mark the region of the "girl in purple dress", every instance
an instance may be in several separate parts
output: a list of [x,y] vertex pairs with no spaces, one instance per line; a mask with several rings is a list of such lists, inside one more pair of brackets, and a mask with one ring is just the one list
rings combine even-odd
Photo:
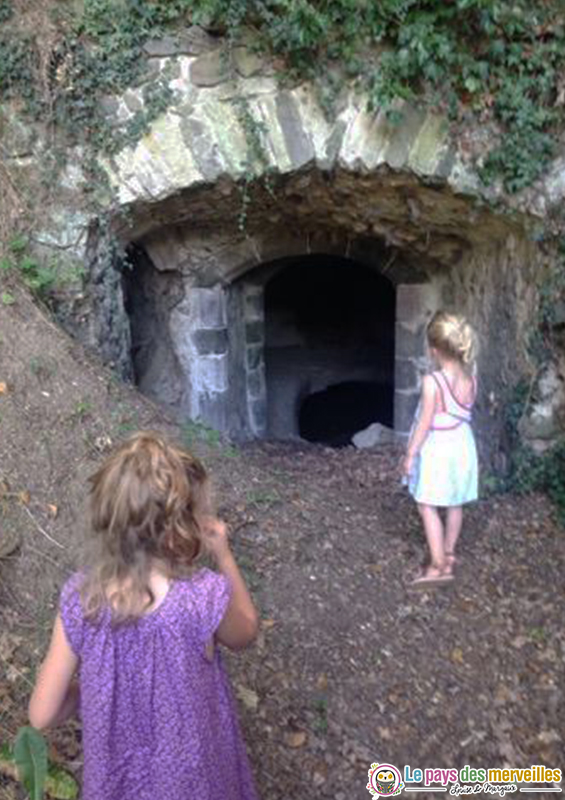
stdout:
[[[216,643],[238,650],[255,639],[259,618],[229,546],[225,524],[211,516],[207,476],[200,462],[156,433],[142,431],[121,445],[91,479],[91,545],[87,568],[65,583],[49,649],[28,707],[31,724],[40,729],[61,723],[80,708],[83,727],[84,763],[83,800],[257,800],[232,696]],[[195,568],[194,563],[203,548],[214,556],[219,572]]]

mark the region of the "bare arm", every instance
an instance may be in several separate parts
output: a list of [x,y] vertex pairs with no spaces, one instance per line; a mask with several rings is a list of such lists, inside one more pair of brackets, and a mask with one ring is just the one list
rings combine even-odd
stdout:
[[29,719],[32,726],[41,729],[60,724],[75,713],[78,706],[79,696],[78,684],[72,682],[79,661],[67,641],[60,615],[55,620],[51,642],[45,659],[40,669],[34,690],[29,703]]
[[423,378],[422,385],[421,406],[418,421],[409,441],[406,455],[403,466],[403,473],[408,474],[411,470],[414,458],[418,453],[426,438],[431,426],[434,414],[436,403],[436,394],[437,388],[434,380],[429,374]]
[[216,561],[220,572],[227,577],[230,583],[232,592],[227,610],[216,632],[216,637],[219,642],[232,649],[240,649],[251,643],[257,635],[259,623],[259,617],[248,590],[243,577],[231,552],[228,541],[226,524],[218,520],[209,520],[207,527],[206,542]]

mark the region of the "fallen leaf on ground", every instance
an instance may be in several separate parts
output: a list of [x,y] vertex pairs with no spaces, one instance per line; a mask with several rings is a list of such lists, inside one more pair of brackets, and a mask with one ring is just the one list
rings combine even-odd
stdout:
[[321,691],[325,691],[327,689],[328,685],[328,679],[326,674],[325,673],[321,673],[318,677],[317,681],[316,682],[317,689]]
[[7,394],[8,390],[7,384],[4,382],[0,382],[0,395],[4,395]]
[[296,731],[289,733],[286,737],[286,742],[290,748],[297,748],[301,747],[306,743],[307,739],[307,735],[305,731]]
[[458,664],[463,664],[464,662],[463,652],[461,648],[457,647],[451,651],[450,658],[453,663]]
[[259,702],[259,698],[256,692],[242,685],[236,685],[236,692],[239,698],[247,708],[253,711],[257,710]]
[[23,638],[5,631],[0,632],[0,657],[2,660],[9,661],[16,650],[23,642]]

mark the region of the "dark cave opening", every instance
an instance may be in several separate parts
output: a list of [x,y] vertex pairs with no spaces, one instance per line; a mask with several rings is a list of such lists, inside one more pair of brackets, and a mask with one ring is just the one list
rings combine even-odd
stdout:
[[393,426],[394,368],[395,288],[387,279],[374,270],[350,259],[326,255],[312,255],[286,259],[265,289],[265,357],[267,392],[267,432],[272,438],[290,438],[294,436],[335,446],[348,444],[353,434],[374,422]]
[[301,438],[314,442],[319,442],[335,447],[345,446],[351,443],[352,436],[377,420],[388,425],[392,424],[389,399],[380,384],[360,381],[350,381],[333,385],[322,391],[311,394],[302,402],[299,413],[299,430]]

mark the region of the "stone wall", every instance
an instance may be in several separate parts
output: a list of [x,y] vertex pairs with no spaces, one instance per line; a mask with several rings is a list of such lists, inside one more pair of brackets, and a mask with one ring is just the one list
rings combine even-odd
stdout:
[[[539,220],[557,209],[565,193],[565,163],[557,160],[546,181],[517,197],[506,198],[500,186],[483,188],[474,170],[473,133],[454,139],[444,118],[400,105],[401,123],[393,125],[383,111],[367,112],[365,99],[344,87],[333,119],[326,118],[310,85],[280,88],[270,66],[243,45],[224,58],[221,42],[196,29],[147,45],[148,72],[164,76],[175,93],[175,101],[137,145],[99,163],[109,178],[112,192],[99,191],[97,212],[88,209],[80,150],[73,154],[37,242],[44,249],[88,264],[86,298],[75,318],[66,317],[72,330],[126,375],[131,374],[131,331],[146,360],[134,356],[141,388],[189,416],[238,434],[263,435],[266,419],[261,286],[253,270],[278,258],[315,253],[339,254],[382,271],[397,288],[398,303],[395,384],[395,426],[405,432],[413,411],[423,359],[423,327],[433,308],[443,304],[464,311],[477,328],[482,342],[479,424],[486,449],[498,449],[502,435],[502,407],[514,381],[532,370],[527,358],[526,332],[533,324],[537,300],[536,284],[548,261],[539,242]],[[105,112],[118,129],[145,103],[142,85],[105,101]],[[109,233],[116,237],[124,250],[133,244],[145,252],[156,274],[151,279],[147,268],[127,274],[118,255],[108,258]],[[27,139],[25,156],[15,150],[7,162],[13,171],[30,171],[42,157],[41,137]],[[134,325],[128,318],[124,281],[131,296],[144,297]],[[253,123],[262,143],[260,155],[252,150],[244,128]],[[143,342],[145,335],[158,344],[152,356]],[[140,280],[137,295],[130,283]],[[245,209],[245,231],[239,229]]]

